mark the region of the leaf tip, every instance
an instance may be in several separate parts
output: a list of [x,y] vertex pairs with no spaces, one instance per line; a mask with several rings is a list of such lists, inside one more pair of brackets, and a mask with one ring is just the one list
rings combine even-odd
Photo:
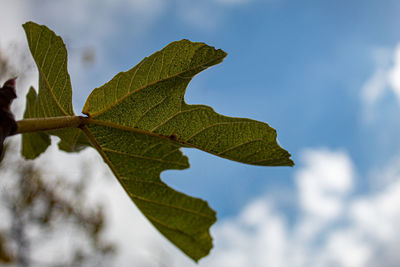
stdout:
[[31,23],[32,24],[34,23],[32,21],[28,21],[22,24],[23,29],[24,28],[28,27]]
[[28,21],[23,24],[22,25],[22,26],[25,31],[27,35],[28,33],[28,29],[29,29],[35,26],[40,26],[40,25],[32,21]]

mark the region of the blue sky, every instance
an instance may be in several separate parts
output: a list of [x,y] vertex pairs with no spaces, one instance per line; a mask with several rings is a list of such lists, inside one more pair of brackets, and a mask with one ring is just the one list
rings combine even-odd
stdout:
[[[0,0],[8,15],[0,19],[0,45],[5,48],[9,42],[18,42],[26,49],[21,24],[28,19],[46,25],[64,38],[70,53],[69,65],[74,91],[75,110],[80,111],[90,91],[108,81],[117,73],[131,68],[143,58],[160,49],[172,41],[184,38],[209,44],[226,51],[228,55],[224,62],[201,73],[190,83],[186,97],[188,103],[209,105],[223,115],[246,117],[267,122],[277,130],[280,144],[291,153],[296,164],[294,168],[270,168],[247,166],[188,149],[183,150],[190,157],[191,169],[183,171],[167,171],[162,178],[173,187],[186,193],[206,199],[218,213],[219,221],[214,231],[216,247],[209,258],[200,263],[210,267],[231,258],[231,266],[297,266],[373,266],[385,261],[390,266],[400,259],[392,250],[400,245],[393,237],[399,233],[374,235],[372,227],[385,227],[391,229],[400,219],[400,211],[389,207],[396,200],[394,190],[400,182],[400,144],[397,140],[400,133],[400,74],[400,1],[319,1],[251,0],[164,1],[160,0],[76,1],[14,1]],[[95,50],[95,62],[91,68],[81,63],[82,52],[87,46]],[[270,248],[268,238],[259,233],[264,229],[280,229],[283,234],[272,239]],[[188,264],[177,251],[176,266]],[[263,248],[272,252],[268,259],[263,258]],[[243,219],[244,214],[254,214],[254,221]],[[315,232],[303,235],[303,229],[314,228]],[[297,260],[285,260],[289,255],[299,255]],[[240,241],[229,239],[232,235],[241,236]],[[375,216],[380,216],[382,221],[370,221]],[[379,248],[389,251],[379,256]],[[256,245],[244,245],[246,241]],[[347,256],[346,251],[355,252]]]

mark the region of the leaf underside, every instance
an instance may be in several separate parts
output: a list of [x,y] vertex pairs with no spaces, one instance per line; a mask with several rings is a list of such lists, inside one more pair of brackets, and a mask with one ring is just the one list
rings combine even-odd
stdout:
[[[209,67],[221,62],[227,53],[202,43],[194,43],[187,40],[181,40],[170,44],[163,49],[146,58],[129,71],[119,73],[110,81],[101,87],[94,89],[85,104],[83,111],[89,118],[89,124],[79,129],[57,131],[24,135],[24,148],[29,151],[23,155],[33,158],[46,149],[50,142],[47,134],[54,134],[61,138],[60,146],[65,143],[65,151],[71,151],[78,144],[80,148],[91,144],[101,155],[132,200],[153,225],[167,238],[191,258],[197,260],[207,255],[212,247],[212,239],[209,233],[209,228],[216,220],[216,214],[205,201],[185,195],[170,188],[160,180],[161,171],[172,169],[185,169],[189,167],[188,158],[181,153],[181,147],[193,147],[232,160],[249,164],[267,166],[293,166],[289,153],[276,143],[276,131],[265,123],[248,119],[234,118],[219,115],[212,108],[202,105],[189,105],[184,102],[184,95],[188,84],[195,75]],[[27,97],[26,118],[38,117],[73,116],[69,76],[66,69],[66,51],[61,39],[46,27],[27,22],[24,26],[27,33],[29,45],[40,72],[39,96],[32,88]],[[54,72],[50,66],[54,66],[55,62],[59,62]],[[52,45],[48,45],[53,38],[57,41]],[[67,83],[67,87],[55,85]],[[60,76],[66,79],[58,81]]]
[[[45,26],[38,25],[32,22],[28,22],[23,25],[27,37],[29,48],[38,68],[39,76],[39,92],[37,95],[32,86],[28,93],[24,118],[40,118],[66,116],[74,116],[72,104],[72,90],[70,78],[67,69],[67,52],[64,44],[61,38]],[[23,134],[22,151],[23,156],[28,159],[33,159],[45,151],[50,144],[50,134],[60,137],[59,148],[65,151],[70,152],[79,151],[90,144],[88,140],[79,129],[63,129],[46,132]]]

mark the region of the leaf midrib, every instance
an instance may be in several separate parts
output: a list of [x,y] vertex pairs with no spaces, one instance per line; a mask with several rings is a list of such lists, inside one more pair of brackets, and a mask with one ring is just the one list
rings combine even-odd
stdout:
[[[223,155],[223,153],[217,153],[206,149],[184,140],[177,139],[173,139],[168,136],[140,129],[114,123],[109,121],[105,121],[93,119],[89,117],[87,120],[87,124],[90,125],[90,124],[103,126],[131,132],[136,133],[152,136],[166,140],[168,140],[171,144],[175,144],[178,147],[189,147],[198,149],[216,156],[235,161],[254,165],[258,165],[255,163],[271,160],[269,159],[261,159],[254,162],[240,161],[236,159],[231,158],[227,156]],[[253,123],[257,124],[261,123],[257,121],[247,120],[248,121],[228,122],[223,122],[227,124],[242,123]],[[283,157],[273,159],[275,160],[283,160],[289,163],[287,160],[287,157],[283,156]]]
[[115,150],[108,148],[102,148],[103,150],[108,152],[117,154],[124,155],[128,157],[143,159],[148,160],[157,161],[157,162],[180,166],[187,167],[187,165],[182,163],[178,162],[169,161],[157,158],[155,158],[147,156],[134,154],[120,151]]

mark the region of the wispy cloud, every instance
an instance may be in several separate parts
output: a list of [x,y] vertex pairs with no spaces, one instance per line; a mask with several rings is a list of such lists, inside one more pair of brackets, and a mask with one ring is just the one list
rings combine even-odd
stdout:
[[361,99],[364,106],[364,120],[367,122],[371,122],[375,120],[378,106],[380,105],[384,97],[391,94],[395,96],[398,103],[400,106],[400,43],[394,50],[384,49],[379,49],[374,53],[375,57],[376,65],[375,69],[371,76],[367,79],[361,89]]
[[369,106],[375,105],[378,100],[382,97],[385,92],[386,87],[388,82],[387,70],[386,70],[382,68],[378,68],[373,74],[365,83],[361,91],[362,93],[362,98],[365,104]]

